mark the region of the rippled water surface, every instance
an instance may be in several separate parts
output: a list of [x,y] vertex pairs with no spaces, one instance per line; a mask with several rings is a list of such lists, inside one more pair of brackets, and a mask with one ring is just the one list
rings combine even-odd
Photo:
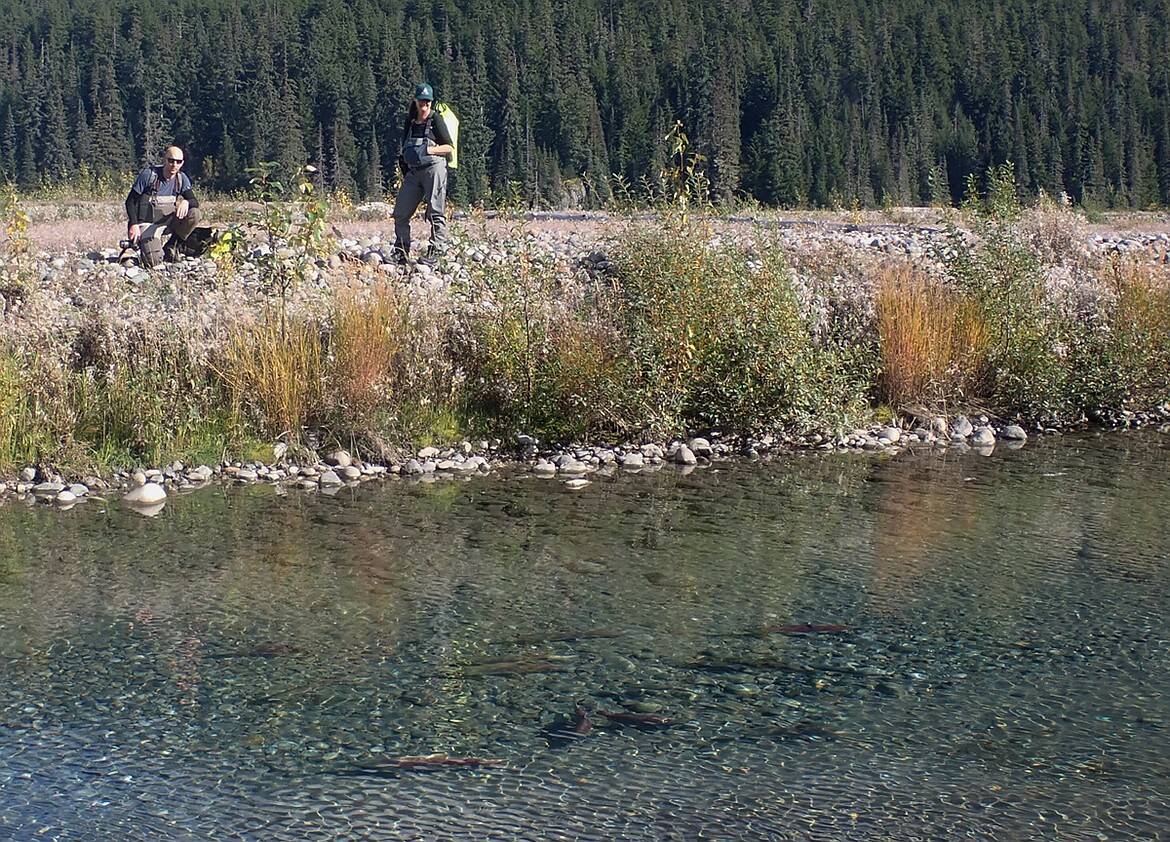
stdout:
[[[129,839],[666,838],[875,839],[1156,839],[1170,827],[1170,561],[1170,435],[1130,434],[1062,439],[991,456],[807,457],[600,478],[580,492],[549,480],[499,477],[412,485],[395,481],[324,496],[278,495],[273,488],[208,489],[176,498],[153,520],[93,500],[66,513],[12,504],[0,510],[0,838]],[[404,764],[399,758],[437,753],[481,765]],[[651,716],[651,722],[626,722],[600,712]]]

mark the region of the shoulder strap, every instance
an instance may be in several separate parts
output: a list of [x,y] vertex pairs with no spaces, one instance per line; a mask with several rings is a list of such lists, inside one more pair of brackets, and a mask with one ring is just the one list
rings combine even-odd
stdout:
[[151,174],[147,188],[146,195],[155,195],[161,182],[162,166],[153,166],[150,168]]

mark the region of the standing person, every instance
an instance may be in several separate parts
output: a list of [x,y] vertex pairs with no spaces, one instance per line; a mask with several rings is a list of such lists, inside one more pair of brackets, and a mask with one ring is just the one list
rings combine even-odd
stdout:
[[417,86],[404,126],[400,154],[398,160],[403,179],[395,201],[393,215],[395,222],[395,254],[399,263],[405,263],[410,253],[411,233],[410,220],[420,203],[426,202],[425,217],[431,226],[430,250],[419,262],[432,266],[435,254],[442,251],[448,241],[445,199],[447,180],[447,160],[454,148],[451,136],[443,120],[434,111],[433,89],[430,84],[422,83]]
[[[166,259],[170,263],[178,259],[178,241],[184,241],[191,236],[200,218],[199,205],[188,176],[181,171],[185,158],[183,150],[176,146],[169,146],[165,152],[165,162],[159,166],[148,166],[139,173],[126,198],[125,205],[128,219],[127,236],[130,241],[138,245],[144,266],[151,268]],[[164,232],[171,235],[165,247],[161,243]]]

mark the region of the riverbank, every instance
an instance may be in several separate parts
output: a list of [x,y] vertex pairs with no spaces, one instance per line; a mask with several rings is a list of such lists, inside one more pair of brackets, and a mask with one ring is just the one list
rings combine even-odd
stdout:
[[[512,461],[564,476],[626,463],[712,458],[782,447],[962,446],[1084,423],[1163,423],[1170,413],[1170,234],[1146,220],[1140,230],[1104,236],[1067,208],[1046,206],[999,216],[939,211],[903,224],[696,218],[650,216],[544,220],[467,218],[455,223],[455,245],[436,267],[394,264],[383,234],[341,235],[318,253],[259,243],[217,259],[189,260],[150,272],[119,262],[116,250],[62,250],[9,257],[0,280],[0,473],[9,492],[55,498],[76,480],[91,479],[85,489],[163,479],[175,486],[214,479],[275,481],[306,488],[423,469],[471,473]],[[379,225],[375,207],[345,225]],[[954,440],[959,414],[977,421]]]
[[[178,460],[163,467],[132,471],[118,470],[108,477],[88,476],[72,481],[50,469],[26,466],[14,482],[0,481],[0,503],[9,498],[30,504],[52,504],[64,512],[91,499],[105,503],[113,495],[148,517],[161,513],[169,496],[212,486],[270,484],[284,492],[334,494],[366,483],[392,481],[427,482],[452,481],[491,474],[526,475],[558,481],[573,491],[618,474],[651,473],[670,468],[683,474],[729,460],[766,461],[801,450],[821,453],[864,453],[887,459],[905,451],[960,455],[973,452],[987,458],[999,450],[1019,450],[1029,439],[1029,434],[1020,424],[994,425],[985,415],[974,419],[961,415],[949,420],[942,415],[924,419],[907,431],[897,424],[877,425],[828,436],[818,434],[740,437],[725,442],[719,434],[661,443],[629,443],[613,446],[542,447],[538,440],[521,433],[514,442],[463,441],[453,448],[428,446],[391,464],[369,462],[340,449],[316,459],[288,458],[288,449],[277,444],[273,461],[224,461],[214,465],[188,465]],[[1170,435],[1170,405],[1153,412],[1133,413],[1118,422],[1125,428],[1157,427],[1162,434]],[[1032,435],[1056,435],[1061,430],[1039,427]]]

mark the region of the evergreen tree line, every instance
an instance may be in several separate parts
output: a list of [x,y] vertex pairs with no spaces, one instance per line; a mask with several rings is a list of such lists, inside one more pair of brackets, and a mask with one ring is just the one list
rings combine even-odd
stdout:
[[622,183],[635,193],[652,190],[671,157],[665,135],[681,119],[717,200],[751,197],[770,206],[917,204],[960,201],[967,176],[1011,159],[1022,188],[1109,206],[1170,205],[1170,0],[727,0],[478,0],[40,0],[37,4],[0,0],[0,172],[25,188],[118,177],[154,160],[172,138],[188,150],[189,173],[202,185],[229,191],[246,183],[246,167],[272,159],[292,170],[307,161],[317,165],[326,188],[375,198],[392,189],[400,128],[415,82],[427,79],[461,119],[460,166],[452,197],[463,203],[597,204]]

